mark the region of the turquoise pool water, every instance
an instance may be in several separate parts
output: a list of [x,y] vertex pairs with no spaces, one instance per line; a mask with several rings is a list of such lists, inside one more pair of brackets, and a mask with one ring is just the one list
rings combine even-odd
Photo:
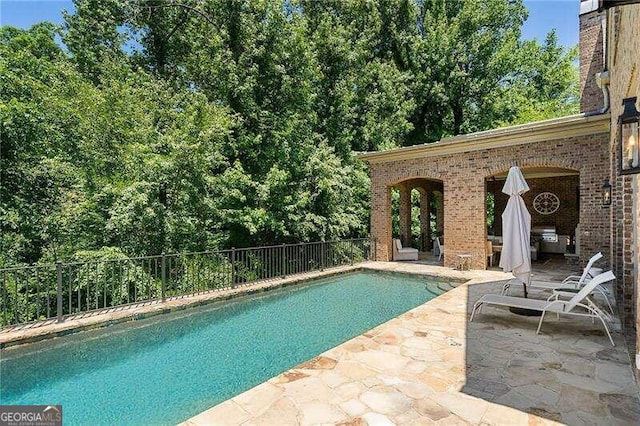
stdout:
[[435,297],[450,287],[445,282],[401,275],[359,273],[332,278],[214,305],[187,310],[64,337],[19,348],[4,350],[0,362],[0,404],[62,404],[64,424],[170,424],[185,420],[276,375]]

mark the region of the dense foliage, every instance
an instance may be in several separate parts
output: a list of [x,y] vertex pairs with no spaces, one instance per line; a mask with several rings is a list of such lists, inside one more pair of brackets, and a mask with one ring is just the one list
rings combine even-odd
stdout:
[[354,158],[353,151],[377,150],[437,140],[444,136],[576,112],[576,52],[559,47],[554,32],[542,43],[518,40],[526,12],[521,0],[345,0],[321,1],[311,0],[81,0],[60,29],[46,22],[25,30],[2,26],[0,37],[1,124],[0,171],[0,264],[86,257],[117,251],[128,256],[337,238],[367,234],[369,181],[364,166]]

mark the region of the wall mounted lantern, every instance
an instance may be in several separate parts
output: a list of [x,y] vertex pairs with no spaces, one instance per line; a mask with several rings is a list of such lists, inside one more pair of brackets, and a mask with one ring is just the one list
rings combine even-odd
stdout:
[[609,181],[609,179],[606,179],[603,184],[602,187],[602,205],[605,206],[610,206],[612,202],[612,198],[611,194],[612,190],[612,186]]
[[639,130],[640,114],[635,105],[637,97],[629,98],[623,100],[623,112],[618,119],[620,144],[620,174],[629,174],[640,173],[640,155],[639,151],[640,135]]

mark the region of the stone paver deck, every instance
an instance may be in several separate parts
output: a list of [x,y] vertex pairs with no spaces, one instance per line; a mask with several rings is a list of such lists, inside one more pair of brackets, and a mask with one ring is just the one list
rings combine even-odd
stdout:
[[498,308],[485,307],[481,315],[472,324],[468,320],[472,303],[483,294],[499,292],[505,275],[496,271],[459,272],[435,266],[398,263],[369,263],[363,267],[413,273],[424,273],[469,278],[467,283],[261,384],[186,421],[185,425],[224,424],[342,424],[346,425],[429,424],[456,424],[527,425],[560,423],[580,425],[585,424],[640,424],[640,399],[623,339],[619,333],[614,333],[615,347],[611,346],[600,325],[581,319],[549,317],[540,335],[536,335],[537,318],[520,317]]

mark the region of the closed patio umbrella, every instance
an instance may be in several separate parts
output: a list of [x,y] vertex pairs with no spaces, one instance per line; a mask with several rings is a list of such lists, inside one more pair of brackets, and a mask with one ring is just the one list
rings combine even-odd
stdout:
[[499,266],[506,272],[512,272],[517,278],[523,282],[525,298],[527,296],[527,290],[526,285],[529,281],[531,270],[530,237],[531,225],[531,216],[526,207],[521,195],[530,190],[518,166],[512,166],[509,171],[502,192],[510,196],[508,202],[502,215],[503,235],[502,251]]

